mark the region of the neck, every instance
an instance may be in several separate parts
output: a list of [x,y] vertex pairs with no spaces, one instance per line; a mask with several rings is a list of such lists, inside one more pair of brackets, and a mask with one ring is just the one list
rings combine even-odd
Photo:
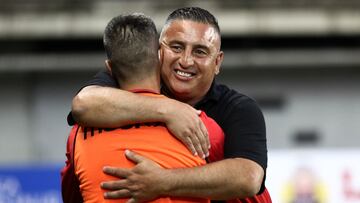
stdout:
[[130,82],[122,83],[121,85],[121,89],[129,91],[134,90],[140,90],[138,89],[144,90],[148,90],[157,93],[161,94],[160,93],[160,82],[155,80],[148,79],[148,80],[139,81],[135,82]]
[[165,86],[162,87],[162,92],[167,96],[171,98],[175,99],[184,103],[186,103],[194,107],[195,105],[205,97],[205,95],[201,95],[200,97],[195,97],[191,95],[181,95],[177,94],[177,95],[174,94]]
[[186,103],[194,107],[197,103],[203,99],[203,97],[197,98],[193,98],[195,97],[190,98],[182,97],[183,98],[178,98],[176,99],[182,102]]

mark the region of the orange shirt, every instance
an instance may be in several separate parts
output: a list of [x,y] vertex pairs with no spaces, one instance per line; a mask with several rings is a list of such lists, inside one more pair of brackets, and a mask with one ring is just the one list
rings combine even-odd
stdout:
[[[100,188],[100,183],[107,180],[115,180],[117,178],[106,175],[102,171],[103,166],[113,166],[125,168],[131,168],[135,165],[125,157],[124,150],[129,149],[156,162],[163,168],[179,168],[200,166],[205,164],[206,161],[192,155],[190,151],[178,140],[168,132],[167,128],[163,124],[157,123],[150,123],[148,124],[139,124],[113,129],[105,129],[87,128],[79,127],[76,135],[74,147],[74,169],[80,183],[80,188],[84,201],[89,203],[96,202],[124,202],[128,199],[106,200],[102,197],[105,191]],[[207,199],[189,198],[183,198],[164,197],[151,202],[163,203],[168,202],[211,202]]]

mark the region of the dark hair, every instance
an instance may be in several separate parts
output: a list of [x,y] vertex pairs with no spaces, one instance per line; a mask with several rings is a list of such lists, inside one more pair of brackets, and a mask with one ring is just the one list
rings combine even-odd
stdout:
[[206,24],[208,24],[214,27],[220,36],[220,27],[219,27],[217,19],[208,11],[204,9],[197,7],[183,7],[185,8],[181,8],[177,9],[170,14],[167,19],[165,23],[165,24],[169,24],[171,21],[176,20],[189,20]]
[[140,79],[150,73],[152,68],[155,70],[158,63],[158,47],[159,49],[158,34],[154,22],[148,17],[142,14],[133,14],[129,15],[121,15],[113,18],[108,24],[105,29],[103,40],[106,53],[109,60],[111,61],[113,74],[116,78],[122,82],[135,79]]

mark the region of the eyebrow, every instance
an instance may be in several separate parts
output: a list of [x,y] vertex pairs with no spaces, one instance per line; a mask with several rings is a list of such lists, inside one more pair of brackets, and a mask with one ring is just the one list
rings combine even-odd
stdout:
[[165,40],[162,42],[168,45],[171,44],[180,44],[184,45],[185,43],[181,41],[177,40],[171,40],[169,43],[168,41],[164,42]]
[[[173,40],[169,42],[166,41],[166,43],[164,39],[161,43],[167,46],[169,46],[171,44],[179,44],[184,46],[185,44],[184,42],[177,40]],[[193,47],[195,48],[199,48],[203,49],[210,50],[210,48],[208,46],[200,44],[194,44]]]
[[197,44],[193,46],[195,47],[193,48],[199,48],[207,50],[207,51],[211,49],[207,46],[199,44]]

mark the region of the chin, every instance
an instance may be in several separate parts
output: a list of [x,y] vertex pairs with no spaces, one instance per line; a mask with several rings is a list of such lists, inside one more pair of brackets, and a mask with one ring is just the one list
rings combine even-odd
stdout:
[[174,88],[170,88],[172,89],[169,89],[171,94],[175,97],[178,98],[180,98],[185,97],[191,93],[192,92],[188,90],[190,89]]
[[191,94],[192,90],[191,88],[173,88],[173,92],[177,95],[187,95]]

